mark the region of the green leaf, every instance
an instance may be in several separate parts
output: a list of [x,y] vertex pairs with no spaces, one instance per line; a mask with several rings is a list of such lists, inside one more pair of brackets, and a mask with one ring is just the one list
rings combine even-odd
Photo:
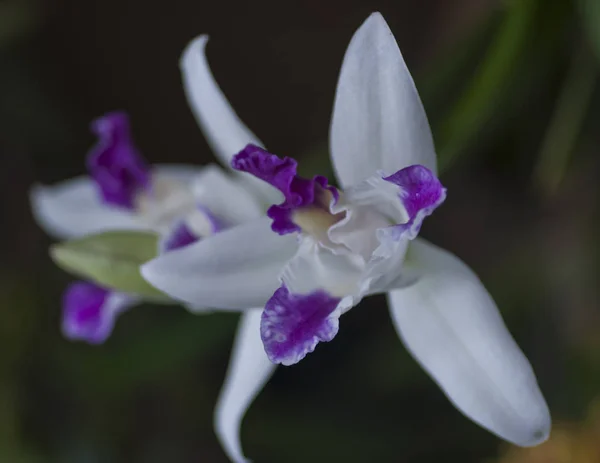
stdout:
[[456,105],[452,110],[440,130],[438,144],[441,148],[438,159],[440,172],[446,170],[460,154],[465,153],[465,148],[478,132],[489,120],[499,104],[505,99],[511,88],[510,82],[518,72],[518,66],[522,61],[526,43],[530,40],[530,34],[536,19],[538,0],[518,0],[507,4],[508,8],[492,42],[481,64]]
[[139,269],[140,265],[156,257],[158,246],[158,235],[149,232],[133,231],[111,231],[79,238],[54,245],[50,248],[50,254],[55,263],[64,270],[97,283],[102,286],[120,291],[137,294],[158,302],[165,302],[171,299],[145,281],[141,275]]
[[550,196],[556,193],[567,171],[571,155],[574,151],[590,105],[598,76],[598,64],[592,59],[591,52],[585,47],[581,47],[573,56],[572,64],[556,103],[555,109],[546,132],[534,175],[537,188],[543,195]]

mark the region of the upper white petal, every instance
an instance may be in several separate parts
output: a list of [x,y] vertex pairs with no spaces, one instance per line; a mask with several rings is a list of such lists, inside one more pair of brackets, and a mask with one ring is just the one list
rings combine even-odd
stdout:
[[249,462],[243,455],[240,438],[240,429],[242,420],[247,410],[256,396],[264,386],[277,366],[267,358],[260,335],[260,324],[262,309],[251,309],[242,315],[233,347],[228,370],[215,411],[215,423],[216,433],[224,449],[231,460],[235,463]]
[[201,174],[205,167],[195,165],[177,164],[157,164],[152,166],[152,170],[153,174],[163,179],[173,181],[185,186],[192,186],[195,180]]
[[422,240],[416,240],[411,245],[409,256],[423,273],[418,282],[408,288],[391,291],[389,298],[394,325],[409,351],[438,384],[457,408],[472,420],[508,441],[521,446],[534,446],[546,440],[550,432],[551,422],[548,408],[536,381],[532,368],[508,331],[492,299],[474,273],[455,256]]
[[[188,101],[193,113],[209,144],[219,159],[225,166],[230,167],[231,158],[240,151],[248,144],[263,146],[261,142],[244,124],[238,117],[212,75],[206,58],[205,49],[209,36],[203,35],[191,41],[184,51],[182,56],[180,65],[182,70],[184,87]],[[247,182],[270,204],[280,200],[280,193],[270,185],[248,174],[239,174]]]
[[35,185],[30,192],[30,200],[34,217],[41,227],[56,238],[65,239],[78,237],[88,234],[117,229],[141,229],[146,228],[141,224],[136,222],[134,215],[127,210],[103,204],[94,183],[89,177],[81,176],[51,186]]
[[270,230],[270,219],[266,217],[227,230],[180,249],[166,253],[141,266],[142,275],[153,285],[172,297],[194,305],[222,309],[243,309],[263,306],[280,284],[278,278],[285,263],[294,253],[298,243],[293,235],[280,236]]
[[333,164],[339,180],[345,186],[353,185],[381,169],[388,175],[410,165],[421,164],[436,172],[436,157],[432,136],[427,118],[416,88],[393,35],[380,13],[373,13],[363,24],[354,35],[345,54],[337,87],[330,132],[330,145]]
[[196,200],[202,205],[206,207],[215,215],[221,219],[229,226],[235,225],[259,218],[265,212],[260,203],[248,188],[244,188],[244,183],[236,182],[219,167],[215,165],[210,165],[205,167],[195,179],[193,186],[193,193]]

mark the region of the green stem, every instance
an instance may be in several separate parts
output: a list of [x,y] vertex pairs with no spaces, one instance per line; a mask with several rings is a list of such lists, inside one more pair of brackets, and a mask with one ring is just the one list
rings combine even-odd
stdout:
[[439,139],[440,143],[439,168],[440,172],[446,170],[456,159],[474,135],[489,119],[505,93],[509,88],[508,82],[512,79],[523,52],[524,45],[527,40],[536,16],[538,2],[534,0],[521,0],[509,3],[509,8],[503,21],[478,71],[466,88],[465,93],[446,119],[445,123],[441,128]]
[[551,196],[556,192],[564,176],[567,169],[569,158],[572,153],[590,104],[592,94],[596,83],[598,72],[597,65],[587,49],[583,48],[574,56],[572,64],[556,104],[554,113],[547,129],[534,173],[534,185],[543,196]]

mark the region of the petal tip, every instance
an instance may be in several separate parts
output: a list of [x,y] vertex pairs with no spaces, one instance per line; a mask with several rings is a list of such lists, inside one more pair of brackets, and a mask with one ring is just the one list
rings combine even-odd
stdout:
[[206,34],[203,34],[196,37],[189,42],[185,48],[181,56],[180,62],[180,66],[184,67],[188,61],[195,58],[194,55],[198,53],[202,54],[206,53],[205,52],[206,45],[210,37]]
[[156,263],[156,259],[153,259],[141,265],[139,269],[142,276],[148,283],[154,285],[154,281],[160,276],[158,272],[156,272],[157,267]]
[[550,411],[546,402],[539,388],[535,386],[529,395],[528,401],[531,407],[527,413],[522,409],[518,421],[513,423],[512,438],[504,436],[505,439],[520,447],[534,447],[542,444],[549,439],[552,425],[552,421]]
[[376,22],[385,23],[387,24],[383,16],[379,11],[376,11],[371,13],[365,22],[369,21],[370,22]]
[[530,431],[526,437],[528,439],[524,439],[520,442],[514,442],[521,447],[534,447],[542,444],[549,439],[551,431],[551,416],[544,402],[544,412],[537,422],[531,426]]
[[380,12],[377,11],[370,14],[369,16],[364,22],[357,32],[368,29],[374,28],[379,29],[386,32],[392,34],[388,24],[383,16]]

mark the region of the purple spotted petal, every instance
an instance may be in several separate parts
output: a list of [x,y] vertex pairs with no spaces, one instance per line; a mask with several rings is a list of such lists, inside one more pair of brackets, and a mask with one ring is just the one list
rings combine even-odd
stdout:
[[150,181],[150,174],[147,166],[134,145],[131,136],[128,116],[121,112],[113,112],[94,121],[90,128],[98,138],[97,144],[88,155],[87,166],[90,174],[96,183],[103,199],[106,203],[130,209],[134,208],[134,200],[139,191],[149,187]]
[[92,283],[80,281],[71,284],[65,291],[63,297],[63,311],[62,328],[64,336],[72,340],[81,340],[93,344],[103,343],[111,334],[117,315],[130,306],[134,299],[124,294],[111,292]]
[[282,204],[271,206],[267,212],[268,216],[273,219],[272,230],[281,235],[301,231],[301,228],[292,221],[292,214],[294,210],[309,207],[319,207],[329,210],[328,195],[323,193],[328,190],[336,201],[339,195],[336,188],[329,185],[326,177],[316,176],[312,179],[306,179],[297,175],[297,161],[288,157],[282,159],[257,146],[249,144],[243,150],[233,157],[231,164],[234,169],[249,173],[270,184],[282,192],[285,199]]
[[267,302],[261,320],[261,336],[268,358],[274,363],[280,363],[284,365],[292,365],[304,358],[307,354],[313,351],[318,343],[332,340],[338,332],[339,322],[339,314],[334,313],[341,299],[332,297],[323,291],[317,291],[307,295],[292,294],[286,287],[282,285]]
[[176,249],[178,249],[198,241],[198,237],[192,232],[184,221],[179,221],[172,229],[162,240],[160,244],[160,253],[167,252]]
[[196,233],[191,229],[186,220],[181,220],[176,222],[171,229],[161,240],[159,247],[159,252],[162,253],[181,248],[195,242],[204,237],[213,235],[221,231],[226,228],[222,220],[218,218],[206,207],[198,204],[196,213],[201,215],[206,225],[206,230],[202,233]]
[[198,203],[197,207],[198,211],[203,214],[205,218],[206,218],[210,225],[210,229],[207,234],[212,235],[222,231],[227,228],[227,226],[224,221],[220,218],[215,216],[210,209]]
[[413,165],[400,170],[392,175],[383,179],[396,185],[400,188],[399,196],[405,208],[409,218],[406,223],[393,226],[388,229],[394,239],[404,238],[413,239],[417,236],[419,232],[424,219],[432,213],[446,198],[446,190],[442,185],[437,177],[427,168],[421,165]]

